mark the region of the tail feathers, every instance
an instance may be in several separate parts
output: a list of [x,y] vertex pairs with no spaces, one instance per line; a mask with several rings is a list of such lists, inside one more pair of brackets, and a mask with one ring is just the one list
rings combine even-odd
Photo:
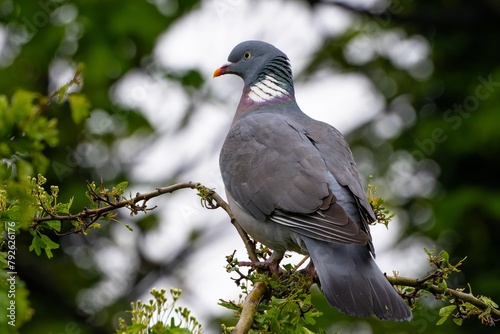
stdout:
[[303,237],[305,243],[317,271],[323,292],[329,303],[341,312],[354,316],[363,317],[369,317],[373,315],[380,319],[402,321],[412,319],[412,314],[409,308],[384,276],[373,260],[366,245],[344,244],[334,244]]

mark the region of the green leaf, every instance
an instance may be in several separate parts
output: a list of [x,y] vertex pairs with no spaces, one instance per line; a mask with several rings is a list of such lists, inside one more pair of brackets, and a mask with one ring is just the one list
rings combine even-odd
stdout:
[[69,82],[68,84],[65,84],[58,88],[57,93],[57,103],[59,103],[59,104],[63,101],[70,86]]
[[45,245],[44,249],[46,253],[46,254],[49,259],[53,257],[53,255],[51,251],[53,249],[57,249],[59,248],[59,244],[56,243],[51,240],[48,236],[41,234],[40,236]]
[[18,123],[23,122],[31,112],[34,106],[33,103],[36,98],[40,96],[39,94],[22,90],[17,90],[14,94],[12,98],[12,103],[10,112],[8,116],[14,119]]
[[445,280],[442,281],[438,283],[437,282],[438,289],[439,287],[440,292],[444,293],[445,292],[447,288],[447,284]]
[[453,321],[454,322],[459,326],[461,326],[463,322],[463,318],[454,318]]
[[74,77],[76,78],[80,77],[84,69],[85,65],[83,63],[79,63],[75,71]]
[[440,255],[443,259],[444,261],[449,262],[449,255],[446,251],[442,250],[444,251],[441,251]]
[[61,223],[60,221],[53,220],[45,222],[48,227],[56,231],[60,231],[61,227]]
[[45,245],[39,236],[35,235],[29,248],[29,251],[33,251],[34,250],[37,255],[40,256],[41,252],[41,250]]
[[140,333],[145,329],[147,328],[147,325],[143,324],[134,324],[127,327],[130,333]]
[[441,316],[441,317],[436,324],[437,325],[442,325],[448,318],[453,312],[456,308],[456,306],[454,305],[450,305],[448,306],[442,307],[439,312],[439,316]]
[[56,208],[57,212],[57,213],[62,214],[69,214],[69,211],[73,202],[73,196],[69,201],[68,203],[61,203],[57,204]]
[[6,112],[8,107],[8,100],[6,96],[4,95],[0,95],[0,114],[2,114]]
[[7,97],[3,95],[0,95],[0,136],[3,137],[9,133],[12,124],[8,121],[9,115],[8,106],[9,106]]
[[493,308],[498,308],[498,304],[495,303],[491,298],[484,296],[479,296],[478,298],[483,302],[489,306]]
[[[159,331],[153,331],[154,333],[175,334],[191,334],[191,332],[189,329],[185,328],[181,328],[177,327],[178,328],[172,327],[168,327],[164,326],[163,328],[159,329]],[[161,331],[163,332],[160,332]]]
[[7,257],[7,252],[0,252],[0,268],[6,268],[8,267],[8,263],[6,259]]
[[241,311],[241,306],[239,306],[233,303],[225,301],[221,299],[220,299],[218,303],[218,305],[219,305],[230,310],[237,311]]
[[76,93],[68,95],[70,106],[72,119],[76,124],[80,124],[83,120],[89,117],[90,113],[90,103],[87,99],[85,95]]
[[51,240],[48,236],[41,234],[38,232],[34,232],[31,234],[35,234],[32,243],[29,248],[30,252],[34,250],[37,255],[40,256],[41,254],[41,249],[44,249],[46,254],[49,259],[53,257],[52,251],[50,250],[59,248],[59,244],[56,243]]
[[128,181],[123,181],[114,187],[112,191],[114,195],[121,195],[123,194],[125,190],[128,185]]

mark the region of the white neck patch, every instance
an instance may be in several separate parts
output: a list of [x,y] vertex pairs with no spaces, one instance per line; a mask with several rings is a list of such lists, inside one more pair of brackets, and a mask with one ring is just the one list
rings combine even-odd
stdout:
[[290,92],[283,88],[278,85],[278,80],[270,75],[266,75],[263,80],[259,81],[251,86],[250,87],[250,91],[247,96],[253,101],[258,103],[273,100],[273,99],[282,97],[286,95],[290,95]]

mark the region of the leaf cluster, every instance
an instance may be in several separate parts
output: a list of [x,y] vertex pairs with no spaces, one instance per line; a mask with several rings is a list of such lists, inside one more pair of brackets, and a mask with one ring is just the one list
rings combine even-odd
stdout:
[[[457,298],[457,296],[449,293],[447,280],[452,273],[461,272],[458,268],[462,265],[466,257],[454,264],[449,263],[449,254],[444,250],[435,255],[435,250],[425,250],[429,258],[429,262],[436,268],[434,272],[430,273],[428,277],[430,282],[438,287],[440,294],[435,294],[436,298],[444,301],[452,305],[446,305],[439,310],[439,316],[441,317],[436,324],[439,325],[443,324],[447,319],[452,318],[453,322],[460,326],[465,319],[478,318],[484,325],[495,326],[496,319],[491,310],[498,310],[498,305],[492,300],[485,296],[473,296],[471,285],[468,285],[469,289],[467,295],[471,296],[470,300],[463,298]],[[456,291],[460,292],[464,292],[465,288],[457,288]],[[484,304],[480,308],[478,304]]]
[[366,193],[368,201],[371,205],[375,215],[376,223],[383,224],[387,229],[389,223],[393,218],[395,216],[395,212],[391,212],[386,206],[384,199],[375,195],[378,189],[378,186],[373,184],[373,176],[370,175],[369,183],[367,187]]
[[71,92],[72,88],[81,84],[80,76],[82,71],[82,66],[79,66],[70,81],[48,96],[43,95],[39,93],[22,90],[18,90],[13,94],[10,104],[6,96],[0,94],[0,180],[18,180],[28,175],[33,175],[37,172],[45,174],[50,162],[43,152],[46,147],[56,147],[59,142],[59,132],[57,128],[57,119],[48,116],[48,111],[53,107],[68,101],[73,121],[78,124],[88,117],[90,112],[90,104],[85,95]]
[[57,128],[57,119],[48,116],[48,111],[53,107],[68,101],[73,119],[77,124],[88,116],[90,105],[84,96],[70,91],[73,87],[81,85],[80,75],[83,67],[79,66],[71,80],[49,96],[23,90],[19,90],[14,93],[10,102],[5,96],[0,95],[0,215],[2,226],[7,223],[14,223],[16,232],[28,229],[33,238],[32,245],[28,248],[39,256],[43,248],[48,258],[53,257],[52,250],[60,247],[44,233],[48,231],[59,231],[61,223],[56,221],[47,221],[35,226],[31,225],[33,218],[49,215],[67,214],[72,204],[72,198],[66,203],[57,202],[59,188],[53,185],[48,193],[43,187],[46,181],[44,175],[49,165],[49,160],[43,151],[48,147],[56,147],[59,142],[59,132]]
[[130,325],[124,318],[119,318],[119,327],[115,334],[202,334],[202,327],[196,318],[192,315],[190,310],[184,307],[177,307],[176,303],[180,298],[182,291],[178,289],[170,289],[170,293],[172,301],[168,302],[165,289],[158,290],[154,288],[149,292],[153,297],[147,304],[139,300],[130,304],[132,311],[128,311],[131,315]]
[[42,188],[47,179],[43,176],[48,169],[50,161],[46,155],[47,149],[56,147],[59,143],[58,118],[50,116],[55,111],[68,110],[59,107],[67,102],[74,123],[81,123],[89,114],[90,104],[85,96],[71,91],[76,86],[81,84],[80,78],[82,67],[79,67],[70,81],[52,94],[47,96],[40,93],[20,89],[15,91],[9,100],[5,95],[0,95],[0,258],[0,265],[3,270],[0,274],[3,283],[8,278],[15,278],[15,290],[5,284],[0,288],[1,295],[9,298],[0,298],[0,307],[7,309],[7,303],[15,301],[16,310],[15,327],[6,322],[10,319],[4,316],[0,322],[0,332],[5,332],[4,328],[14,332],[25,322],[29,320],[33,314],[28,297],[29,292],[24,283],[17,275],[19,257],[17,237],[24,231],[29,231],[32,237],[29,249],[39,255],[44,251],[48,258],[54,257],[52,251],[60,246],[46,234],[60,229],[60,223],[56,221],[48,221],[36,226],[31,225],[34,218],[44,215],[46,209],[53,214],[63,214],[68,213],[72,203],[72,198],[66,204],[58,201],[59,188],[53,185],[48,192]]
[[436,324],[441,325],[445,323],[447,319],[452,318],[454,323],[460,326],[463,322],[463,320],[476,318],[480,320],[483,325],[494,326],[496,321],[500,320],[500,312],[496,303],[490,298],[481,295],[477,296],[473,295],[471,286],[469,285],[469,293],[464,292],[465,288],[449,288],[448,283],[452,274],[460,272],[459,268],[465,260],[465,258],[460,260],[454,264],[450,263],[449,258],[449,254],[443,250],[436,254],[435,249],[428,250],[424,248],[429,262],[433,268],[425,277],[418,279],[407,278],[396,275],[393,277],[388,277],[389,282],[399,288],[403,297],[409,301],[410,305],[414,304],[415,300],[422,296],[423,293],[433,295],[435,299],[444,302],[446,305],[440,308],[439,313],[440,318]]
[[[237,272],[240,277],[235,280],[241,290],[239,302],[220,300],[220,305],[234,312],[235,316],[239,319],[243,311],[244,300],[249,297],[249,287],[258,282],[265,283],[266,291],[255,312],[252,326],[249,333],[314,333],[312,329],[316,323],[316,319],[323,314],[312,305],[310,289],[313,283],[313,277],[296,270],[291,265],[287,265],[287,272],[279,275],[273,274],[266,271],[260,271],[251,269],[248,275],[242,275],[237,259],[232,255],[228,257],[227,272]],[[229,333],[235,328],[223,326],[224,333]],[[262,250],[257,254],[267,254],[266,250]]]

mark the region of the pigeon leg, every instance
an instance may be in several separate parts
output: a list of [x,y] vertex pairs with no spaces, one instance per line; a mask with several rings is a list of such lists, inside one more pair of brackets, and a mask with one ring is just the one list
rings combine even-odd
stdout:
[[280,274],[280,270],[279,265],[284,255],[284,253],[282,252],[274,251],[270,258],[263,262],[257,262],[253,261],[241,262],[237,263],[241,266],[248,266],[256,268],[259,268],[270,271],[273,274],[279,275]]

